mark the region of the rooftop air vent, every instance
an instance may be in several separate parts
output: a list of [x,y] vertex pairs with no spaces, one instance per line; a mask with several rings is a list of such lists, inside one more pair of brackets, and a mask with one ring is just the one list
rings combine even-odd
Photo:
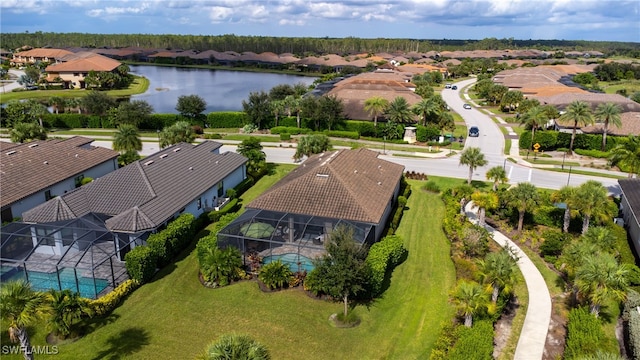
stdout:
[[159,156],[161,159],[165,158],[169,155],[167,154],[163,154]]
[[14,150],[7,152],[6,155],[11,155],[16,153],[16,151]]
[[47,165],[48,163],[48,161],[44,161],[43,164]]
[[173,152],[177,152],[181,150],[181,148],[177,147],[179,148],[174,149]]
[[324,178],[328,178],[329,176],[329,174],[316,174],[317,177]]
[[36,144],[32,144],[27,147],[32,148],[33,148],[38,146],[37,142]]
[[143,164],[147,166],[152,164],[155,162],[152,160],[148,161]]
[[189,167],[189,170],[193,170],[193,167]]

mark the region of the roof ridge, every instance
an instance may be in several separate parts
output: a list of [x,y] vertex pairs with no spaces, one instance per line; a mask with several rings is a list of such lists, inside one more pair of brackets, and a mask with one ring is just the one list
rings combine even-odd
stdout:
[[62,210],[71,214],[74,218],[78,217],[62,197],[58,196],[55,197],[56,205],[56,219],[59,219]]
[[152,198],[155,198],[157,195],[152,186],[144,170],[140,164],[140,160],[139,160],[135,162],[137,167],[140,172],[142,176],[142,178],[150,192],[151,192]]
[[143,221],[149,224],[154,224],[144,211],[142,211],[137,205],[132,208],[132,209],[134,213],[133,220],[133,228],[134,230],[138,230],[138,216],[142,217]]

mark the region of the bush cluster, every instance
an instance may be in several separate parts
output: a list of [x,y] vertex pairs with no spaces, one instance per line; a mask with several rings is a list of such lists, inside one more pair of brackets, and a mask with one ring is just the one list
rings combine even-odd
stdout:
[[147,282],[152,278],[155,273],[157,264],[157,257],[156,252],[152,250],[149,246],[137,246],[125,255],[126,268],[130,278],[142,284]]
[[481,360],[485,359],[489,360],[493,359],[493,345],[494,331],[492,322],[487,320],[475,321],[471,328],[462,327],[459,331],[459,338],[449,352],[448,359],[455,360],[463,360],[474,359]]
[[366,261],[371,271],[370,273],[369,288],[372,298],[381,294],[383,282],[387,273],[393,270],[402,260],[406,254],[406,250],[403,244],[403,239],[399,236],[395,235],[391,235],[385,237],[380,241],[372,245],[367,256]]
[[306,128],[302,128],[283,126],[278,126],[270,129],[271,134],[278,134],[287,133],[293,135],[307,134],[312,131],[311,130]]
[[283,263],[279,260],[268,263],[261,267],[260,271],[258,275],[259,280],[263,282],[269,289],[280,289],[284,288],[288,286],[293,275],[292,271],[290,270],[289,266]]
[[330,137],[347,138],[357,140],[361,137],[360,136],[358,132],[345,131],[331,130],[326,130],[323,132],[326,136]]
[[[571,133],[567,133],[555,131],[536,131],[533,143],[540,143],[540,150],[544,151],[555,150],[562,148],[569,148],[571,137]],[[602,134],[576,134],[574,142],[574,150],[580,149],[585,150],[594,150],[599,152],[594,152],[595,155],[603,155],[600,151],[602,142]],[[608,151],[620,144],[625,144],[629,139],[625,137],[608,136],[605,150]],[[520,149],[531,149],[532,145],[531,136],[531,131],[527,130],[521,134],[519,142]]]
[[219,221],[221,217],[227,214],[237,212],[240,208],[241,205],[238,198],[233,198],[218,211],[212,211],[207,213],[207,217],[210,222],[215,222]]
[[568,360],[575,359],[579,359],[589,355],[594,355],[599,351],[617,353],[617,344],[610,344],[607,340],[607,338],[598,319],[590,313],[588,309],[584,307],[572,309],[569,314],[567,329],[567,337],[564,358]]
[[212,112],[207,115],[206,124],[211,128],[241,128],[249,122],[244,112]]
[[640,313],[638,313],[637,308],[640,304],[640,295],[636,291],[630,290],[627,296],[627,300],[625,302],[622,317],[624,328],[624,332],[629,358],[634,359],[640,358]]
[[135,290],[139,286],[139,282],[135,280],[129,279],[119,285],[112,291],[100,298],[95,300],[90,300],[90,306],[95,316],[103,316],[108,314],[116,308],[124,298]]

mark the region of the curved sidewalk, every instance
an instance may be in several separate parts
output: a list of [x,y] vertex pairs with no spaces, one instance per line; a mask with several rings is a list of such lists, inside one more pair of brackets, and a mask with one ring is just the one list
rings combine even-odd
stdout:
[[[528,306],[525,319],[517,345],[514,357],[515,360],[538,360],[543,358],[545,344],[551,317],[552,306],[550,294],[544,279],[533,263],[523,251],[519,247],[503,234],[492,227],[485,224],[485,228],[493,235],[493,239],[503,248],[507,246],[512,249],[514,254],[518,257],[518,266],[524,277],[527,287],[529,298]],[[477,209],[471,201],[465,208],[466,217],[474,224],[478,224],[477,213]]]

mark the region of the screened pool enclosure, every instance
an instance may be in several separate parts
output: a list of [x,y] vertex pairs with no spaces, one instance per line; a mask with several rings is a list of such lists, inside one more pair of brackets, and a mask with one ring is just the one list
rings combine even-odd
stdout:
[[105,218],[91,213],[80,218],[52,223],[42,224],[34,224],[15,222],[2,227],[0,249],[0,274],[2,282],[23,279],[28,281],[34,290],[42,291],[68,289],[80,293],[83,297],[96,298],[108,292],[128,278],[124,261],[124,255],[137,244],[143,244],[145,234],[129,234],[111,233],[104,226]]
[[374,241],[375,235],[373,224],[342,220],[338,219],[254,209],[247,209],[244,213],[218,233],[218,245],[223,248],[229,246],[233,246],[239,249],[244,255],[245,265],[248,265],[248,255],[257,255],[263,258],[265,263],[272,261],[279,260],[288,265],[294,271],[309,271],[312,267],[311,260],[325,254],[324,243],[332,230],[341,225],[345,225],[353,229],[354,240],[361,244],[370,244]]

